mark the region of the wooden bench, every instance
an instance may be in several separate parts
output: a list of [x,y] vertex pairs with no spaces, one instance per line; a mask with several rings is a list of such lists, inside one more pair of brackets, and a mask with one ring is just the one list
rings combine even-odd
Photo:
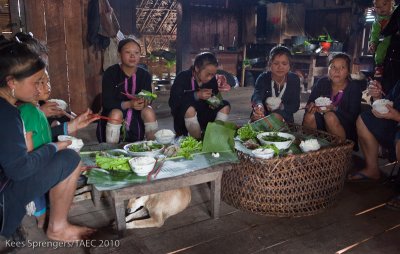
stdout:
[[[146,182],[119,189],[107,191],[111,197],[118,233],[118,235],[122,238],[126,229],[125,215],[126,207],[126,201],[132,198],[166,191],[170,190],[204,183],[211,182],[211,194],[210,192],[211,214],[212,218],[216,219],[219,217],[221,194],[221,180],[223,171],[231,169],[231,165],[228,163],[217,165],[174,177]],[[92,192],[92,198],[95,206],[97,206],[100,199],[101,192],[93,185]]]

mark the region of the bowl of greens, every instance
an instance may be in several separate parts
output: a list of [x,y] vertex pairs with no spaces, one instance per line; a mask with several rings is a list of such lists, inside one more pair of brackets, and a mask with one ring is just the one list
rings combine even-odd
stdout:
[[288,133],[280,132],[264,132],[257,135],[257,138],[262,145],[266,145],[273,144],[280,150],[283,150],[289,148],[292,143],[295,139],[296,138],[292,135]]
[[124,146],[124,150],[129,154],[136,157],[143,156],[154,157],[162,153],[164,146],[154,141],[138,141],[140,142],[136,142],[128,144]]

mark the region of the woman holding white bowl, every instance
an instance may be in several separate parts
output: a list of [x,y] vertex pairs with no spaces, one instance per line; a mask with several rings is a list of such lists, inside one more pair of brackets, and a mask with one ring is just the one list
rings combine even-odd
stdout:
[[268,66],[270,70],[261,74],[256,81],[254,92],[251,99],[253,110],[251,116],[251,121],[255,121],[263,117],[272,113],[281,121],[294,122],[293,114],[299,109],[300,103],[300,80],[298,76],[290,71],[290,61],[292,56],[290,50],[283,46],[277,46],[270,50]]
[[[17,101],[32,102],[39,93],[38,87],[45,73],[45,64],[39,56],[28,49],[26,45],[0,38],[0,115],[2,119],[0,133],[0,186],[0,204],[1,208],[0,215],[0,234],[8,239],[16,230],[26,213],[25,206],[34,199],[42,196],[49,191],[50,203],[50,210],[49,221],[46,233],[49,240],[64,241],[84,240],[95,230],[85,227],[77,226],[68,222],[68,213],[76,188],[77,180],[81,172],[80,156],[76,152],[65,148],[72,143],[68,141],[45,144],[29,153],[26,145],[24,125],[19,112],[15,105]],[[78,126],[87,126],[92,120],[87,116],[91,112],[87,111],[67,126],[69,130],[75,131]]]
[[[366,163],[365,168],[360,171],[353,174],[349,175],[349,180],[355,181],[358,180],[378,180],[380,177],[380,173],[378,165],[378,151],[379,145],[389,150],[389,161],[400,160],[400,142],[396,142],[400,140],[400,133],[398,125],[400,121],[400,80],[384,98],[394,103],[393,106],[389,105],[385,105],[388,111],[387,113],[380,113],[374,109],[362,113],[357,120],[357,132],[361,149],[363,153]],[[368,87],[369,93],[375,101],[383,98],[382,85],[377,81],[375,81]]]
[[[326,131],[330,133],[338,136],[356,141],[355,123],[360,111],[362,94],[359,85],[353,82],[350,77],[350,67],[351,61],[349,56],[343,53],[339,53],[330,58],[328,70],[328,77],[321,78],[313,88],[306,107],[306,112],[303,119],[303,126]],[[318,101],[321,96],[330,99],[330,105],[325,105],[321,107],[316,106],[316,100]]]

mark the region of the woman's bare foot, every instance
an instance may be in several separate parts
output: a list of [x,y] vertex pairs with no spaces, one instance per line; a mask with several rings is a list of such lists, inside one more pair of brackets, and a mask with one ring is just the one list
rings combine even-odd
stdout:
[[379,169],[374,170],[368,169],[364,169],[362,170],[348,175],[348,180],[350,181],[369,180],[379,180],[381,176]]
[[81,240],[88,239],[90,235],[92,235],[96,230],[91,228],[80,226],[73,225],[68,223],[67,226],[60,230],[56,232],[52,231],[49,226],[47,230],[47,237],[51,240],[62,241],[67,242]]

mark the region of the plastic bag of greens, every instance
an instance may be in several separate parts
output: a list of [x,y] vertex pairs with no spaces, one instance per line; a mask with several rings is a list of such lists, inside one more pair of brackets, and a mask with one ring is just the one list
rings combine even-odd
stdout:
[[221,93],[216,94],[218,95],[214,95],[212,96],[208,99],[206,101],[211,107],[216,108],[221,105],[222,105],[223,101],[223,99]]
[[141,90],[136,96],[136,97],[141,98],[143,98],[147,100],[153,100],[157,98],[157,95],[153,93],[146,90]]

